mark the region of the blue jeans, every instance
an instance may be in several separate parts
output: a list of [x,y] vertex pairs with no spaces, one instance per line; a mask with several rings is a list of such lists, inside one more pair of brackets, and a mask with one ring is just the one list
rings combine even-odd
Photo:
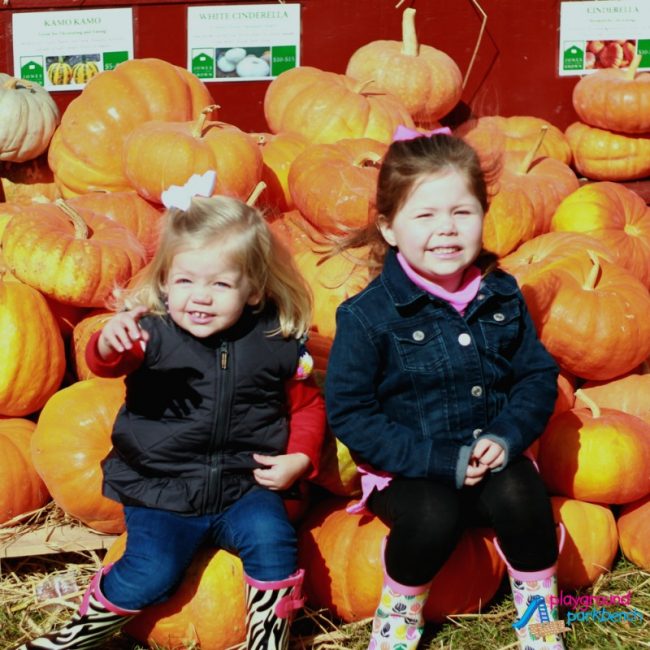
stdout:
[[102,579],[102,592],[110,602],[122,608],[135,610],[167,600],[176,589],[199,547],[206,542],[240,556],[247,575],[257,580],[266,581],[284,580],[297,570],[297,546],[295,530],[288,520],[284,504],[278,493],[260,488],[248,493],[222,513],[188,517],[164,510],[125,506],[127,540],[125,553]]

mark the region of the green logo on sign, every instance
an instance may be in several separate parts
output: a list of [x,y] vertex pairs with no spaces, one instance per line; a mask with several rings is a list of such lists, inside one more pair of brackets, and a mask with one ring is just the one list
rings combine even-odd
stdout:
[[215,77],[214,66],[214,58],[205,52],[200,50],[199,53],[193,56],[191,62],[191,71],[199,78],[205,78],[209,79]]
[[20,77],[25,80],[36,83],[40,85],[44,85],[44,69],[41,56],[28,59],[22,58],[21,59]]
[[572,46],[564,51],[563,60],[563,70],[584,70],[584,51],[576,46]]

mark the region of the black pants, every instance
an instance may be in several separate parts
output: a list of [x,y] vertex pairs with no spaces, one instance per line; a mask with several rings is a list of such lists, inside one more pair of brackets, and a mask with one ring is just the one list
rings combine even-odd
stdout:
[[453,551],[464,529],[469,526],[488,526],[493,528],[508,562],[516,569],[522,571],[539,571],[556,563],[558,552],[556,530],[549,498],[542,480],[530,459],[522,456],[515,459],[502,471],[488,474],[475,486],[458,489],[429,479],[394,478],[384,490],[372,492],[367,507],[390,527],[385,554],[386,569],[391,578],[404,585],[421,585],[431,580]]

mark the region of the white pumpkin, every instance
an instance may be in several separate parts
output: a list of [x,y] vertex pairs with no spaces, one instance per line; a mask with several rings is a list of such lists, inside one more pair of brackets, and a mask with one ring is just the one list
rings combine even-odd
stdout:
[[245,49],[240,47],[232,48],[226,51],[223,56],[227,60],[235,65],[245,58],[247,53]]
[[40,85],[18,79],[4,73],[0,73],[0,161],[22,162],[36,158],[47,149],[51,138],[60,120],[60,112],[50,94]]
[[243,77],[261,77],[268,76],[270,72],[270,67],[267,61],[254,55],[248,55],[238,63],[236,68],[238,76]]
[[217,59],[217,66],[222,72],[227,73],[233,72],[236,68],[236,64],[228,60],[224,54]]

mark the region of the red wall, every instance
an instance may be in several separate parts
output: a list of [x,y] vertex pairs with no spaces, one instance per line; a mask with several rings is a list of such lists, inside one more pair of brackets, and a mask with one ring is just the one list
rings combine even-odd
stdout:
[[[487,15],[487,27],[475,62],[466,84],[462,105],[446,120],[453,125],[462,121],[470,109],[477,115],[536,115],[564,128],[576,119],[571,103],[571,92],[577,77],[561,78],[557,75],[559,0],[477,0]],[[443,50],[455,60],[464,74],[467,70],[483,18],[471,0],[451,0],[444,2],[429,0],[412,0],[396,10],[397,0],[302,0],[302,64],[342,73],[351,54],[364,43],[380,39],[400,40],[402,8],[414,6],[420,42]],[[12,12],[49,8],[67,9],[85,7],[129,6],[134,7],[135,57],[159,57],[181,66],[186,66],[185,39],[186,7],[190,4],[207,5],[228,3],[191,0],[182,3],[170,0],[113,0],[10,0],[8,7],[0,4],[0,70],[13,74],[11,31]],[[220,118],[250,132],[266,129],[262,107],[267,82],[209,83],[215,102],[221,105]],[[66,91],[53,94],[62,109],[79,93]],[[276,0],[257,4],[276,4]]]

